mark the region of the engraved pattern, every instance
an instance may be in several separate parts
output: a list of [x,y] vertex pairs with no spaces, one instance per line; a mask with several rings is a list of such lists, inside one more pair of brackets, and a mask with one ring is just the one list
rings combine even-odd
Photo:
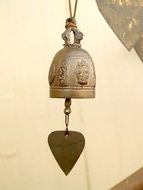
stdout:
[[66,86],[67,86],[67,67],[69,58],[68,57],[64,58],[61,62],[61,63],[59,71],[59,86],[63,87]]
[[89,75],[89,68],[86,62],[82,60],[79,60],[78,64],[77,64],[75,73],[77,78],[78,83],[82,85],[84,85],[88,83]]
[[[94,67],[93,62],[90,56],[86,50],[80,48],[81,44],[80,43],[83,37],[83,34],[75,27],[68,26],[66,31],[62,34],[62,36],[65,42],[64,46],[66,46],[57,52],[53,60],[54,66],[55,66],[54,81],[52,76],[49,81],[53,81],[50,87],[50,97],[55,98],[69,98],[67,99],[76,98],[95,98],[95,78]],[[71,32],[73,35],[75,36],[71,36]]]

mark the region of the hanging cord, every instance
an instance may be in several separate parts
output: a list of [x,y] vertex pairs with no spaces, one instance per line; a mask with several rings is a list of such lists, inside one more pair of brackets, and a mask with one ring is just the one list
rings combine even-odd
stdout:
[[69,6],[70,18],[72,18],[72,9],[71,4],[71,0],[69,0]]
[[75,18],[76,14],[77,6],[78,0],[75,1],[74,12],[73,16],[72,13],[72,11],[71,0],[69,0],[69,8],[70,16],[71,18]]
[[69,17],[66,21],[65,29],[66,27],[66,29],[72,27],[77,28],[75,16],[76,16],[77,6],[78,0],[75,1],[74,11],[73,15],[72,12],[71,0],[69,0],[69,5],[70,19]]

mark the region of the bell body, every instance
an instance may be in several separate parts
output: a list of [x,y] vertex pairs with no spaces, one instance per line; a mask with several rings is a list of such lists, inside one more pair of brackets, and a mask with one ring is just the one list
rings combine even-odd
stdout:
[[81,48],[79,43],[82,38],[82,34],[79,30],[74,28],[73,32],[75,36],[75,40],[74,44],[70,44],[68,41],[69,34],[72,30],[72,28],[65,30],[65,32],[62,36],[65,41],[65,47],[63,48],[59,51],[57,53],[53,59],[50,69],[49,73],[50,95],[51,98],[94,98],[95,96],[95,71],[93,62],[91,57],[88,52]]

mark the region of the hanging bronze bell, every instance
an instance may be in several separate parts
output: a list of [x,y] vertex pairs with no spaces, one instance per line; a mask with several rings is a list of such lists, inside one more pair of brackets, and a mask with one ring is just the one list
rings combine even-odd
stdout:
[[[63,40],[65,41],[64,48],[63,48],[59,51],[57,53],[53,59],[50,69],[49,73],[50,93],[50,97],[53,98],[94,98],[95,96],[95,71],[93,62],[91,57],[88,52],[81,48],[81,46],[80,42],[83,38],[83,33],[78,30],[74,20],[70,18],[66,20],[66,29],[65,31],[62,35]],[[74,41],[75,42],[71,43],[71,36],[72,32],[74,36]]]
[[[51,150],[57,162],[64,173],[68,175],[72,168],[73,168],[84,148],[85,142],[84,136],[80,132],[68,130],[69,120],[69,116],[71,112],[71,98],[95,98],[95,73],[93,61],[88,52],[81,48],[80,42],[83,38],[83,34],[78,30],[76,25],[75,18],[69,18],[66,22],[66,29],[62,36],[63,40],[65,41],[64,48],[59,51],[55,56],[52,62],[49,73],[50,93],[50,97],[55,98],[65,98],[65,107],[64,111],[65,115],[65,121],[66,127],[65,131],[55,131],[51,133],[48,137],[48,143]],[[71,43],[71,32],[74,36],[74,41],[75,42]]]

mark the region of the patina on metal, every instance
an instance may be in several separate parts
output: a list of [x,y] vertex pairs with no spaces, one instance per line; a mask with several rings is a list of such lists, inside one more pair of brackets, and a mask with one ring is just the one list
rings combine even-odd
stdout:
[[131,50],[139,40],[140,39],[142,34],[143,34],[143,0],[96,0],[98,7],[101,13],[109,25],[120,40],[128,50]]
[[68,127],[69,125],[69,115],[71,112],[71,107],[70,109],[71,103],[71,99],[65,99],[65,107],[64,111],[65,117],[65,123],[66,127],[65,131],[55,131],[50,134],[48,138],[48,140],[49,146],[57,162],[62,170],[65,174],[66,175],[68,175],[71,170],[74,166],[81,154],[83,150],[85,145],[85,141],[84,137],[81,133],[74,131],[69,131]]
[[112,188],[109,190],[143,190],[143,168],[140,169],[128,177]]
[[71,112],[71,99],[65,99],[65,107],[64,111],[65,117],[65,123],[66,127],[65,131],[55,131],[50,134],[48,138],[48,140],[49,146],[57,162],[62,170],[65,174],[66,175],[68,175],[71,170],[74,166],[81,154],[83,150],[85,145],[85,141],[84,136],[80,133],[76,131],[69,131],[68,127],[69,125],[69,115]]
[[[91,57],[87,51],[81,48],[81,46],[80,42],[83,38],[83,33],[77,28],[75,18],[68,18],[66,21],[66,26],[65,24],[66,29],[64,33],[62,35],[63,40],[65,41],[64,46],[55,56],[52,62],[49,73],[50,93],[50,97],[53,98],[94,98],[95,96],[95,70],[93,62]],[[74,37],[74,41],[75,42],[71,43],[71,33],[73,33]]]
[[51,133],[48,138],[48,142],[51,150],[57,162],[62,170],[65,174],[66,175],[68,175],[71,170],[77,161],[83,150],[85,144],[85,140],[83,135],[81,133],[74,131],[69,131],[67,136],[66,134],[65,136],[65,131],[55,131]]
[[143,33],[141,37],[139,40],[135,45],[134,48],[136,52],[140,58],[143,63]]

